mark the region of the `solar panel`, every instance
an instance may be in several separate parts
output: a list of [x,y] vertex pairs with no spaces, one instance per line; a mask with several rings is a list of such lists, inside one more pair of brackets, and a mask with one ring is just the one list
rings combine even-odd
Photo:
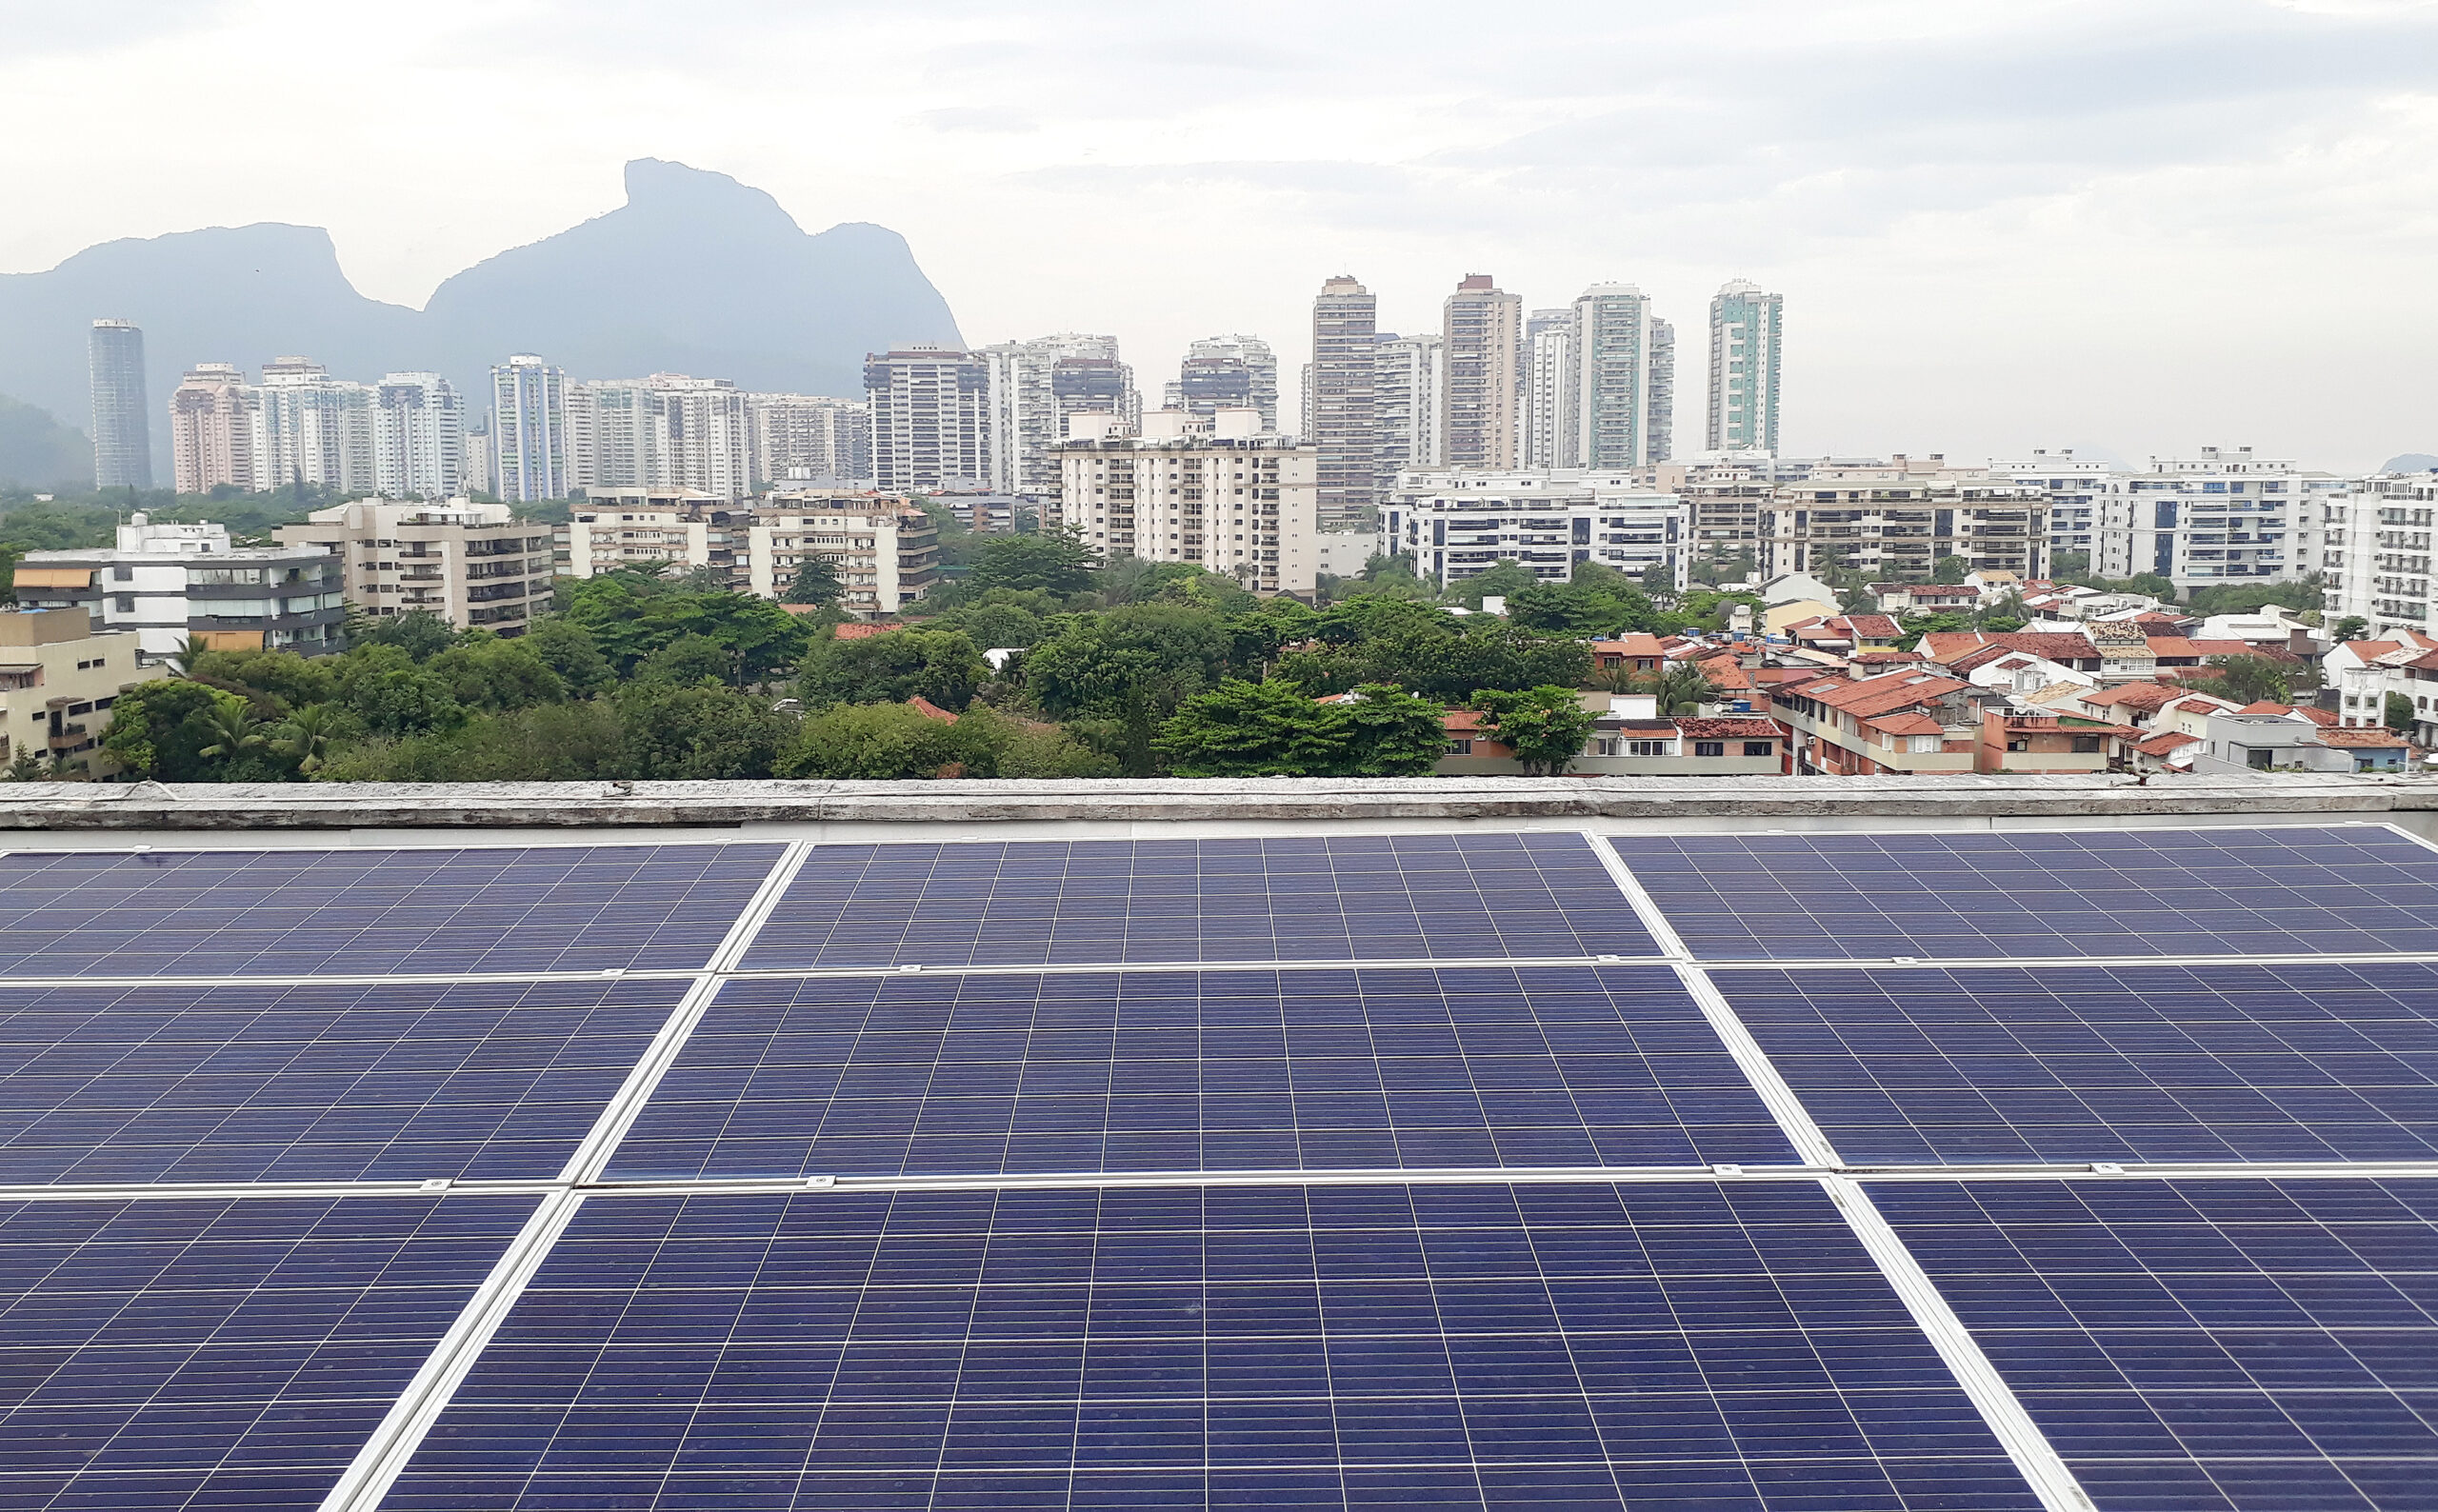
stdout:
[[2235,1512],[2428,1507],[2438,1478],[2438,1181],[1877,1184],[1872,1195],[2101,1508]]
[[745,958],[749,967],[921,964],[929,965],[1551,957],[1658,953],[1646,928],[1580,833],[1480,834],[1277,839],[817,846]]
[[397,1199],[20,1203],[0,1206],[0,1504],[25,1512],[111,1507],[315,1507],[534,1208],[530,1199]]
[[0,1184],[555,1177],[687,989],[682,980],[506,984],[0,989]]
[[1746,1188],[1424,1185],[630,1199],[587,1203],[384,1504],[391,1510],[618,1505],[860,1508],[1311,1505],[1672,1509],[2034,1507],[2037,1503],[1906,1311],[1816,1186]]
[[466,849],[84,852],[0,856],[0,968],[20,976],[250,975],[514,972],[703,966],[764,880],[783,847],[741,844]]
[[2395,963],[2359,965],[1916,969],[1719,972],[1716,979],[1737,1012],[1846,1160],[1865,1163],[2438,1159],[2438,966]]
[[1794,1152],[1671,970],[1617,966],[921,976],[730,982],[722,990],[612,1161],[620,1177],[1305,1168],[1793,1163]]
[[2066,833],[1743,835],[1620,838],[1619,850],[1696,956],[1709,959],[2169,956],[2438,950],[2438,853],[2380,826],[2308,828],[2080,831]]

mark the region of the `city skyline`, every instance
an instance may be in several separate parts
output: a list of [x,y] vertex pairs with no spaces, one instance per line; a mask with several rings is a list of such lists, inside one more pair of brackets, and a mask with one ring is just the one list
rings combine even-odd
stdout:
[[[2006,11],[1921,5],[1543,8],[1481,28],[1427,8],[1400,27],[1361,7],[1304,18],[1257,6],[1195,34],[1181,17],[1049,27],[1020,7],[948,20],[848,4],[809,16],[747,7],[712,19],[635,14],[583,26],[546,4],[503,16],[439,10],[417,48],[370,46],[370,17],[307,27],[283,4],[16,25],[0,67],[0,118],[20,126],[108,78],[130,112],[112,127],[0,169],[0,191],[39,209],[0,231],[0,269],[43,269],[93,241],[268,219],[330,226],[347,269],[370,295],[415,306],[443,273],[612,207],[621,156],[665,153],[767,187],[809,228],[869,219],[903,231],[975,341],[991,332],[1110,330],[1140,362],[1222,329],[1271,339],[1284,375],[1300,371],[1310,283],[1350,269],[1379,296],[1382,328],[1420,330],[1455,276],[1488,267],[1534,309],[1598,281],[1635,282],[1689,339],[1721,282],[1749,277],[1810,312],[1786,381],[1822,400],[1790,416],[1784,450],[2010,452],[2040,444],[2138,456],[2242,437],[2344,469],[2438,446],[2408,390],[2438,314],[2415,271],[2431,233],[2407,208],[2427,199],[2438,133],[2428,90],[2438,10],[2366,0],[2216,5],[2148,0]],[[370,90],[435,102],[433,135],[386,141],[367,118],[341,117],[276,166],[176,142],[168,82],[205,70],[255,96],[344,59]],[[792,90],[734,61],[812,49],[840,66],[835,138],[814,152],[779,126]],[[495,129],[528,144],[528,170],[490,182],[447,165]],[[663,82],[606,124],[587,109],[610,78]],[[1119,60],[1143,70],[1122,103],[1081,81]],[[2402,289],[2377,323],[2351,317],[2359,288]],[[1330,55],[1367,59],[1316,90],[1312,71]],[[519,65],[555,47],[574,51],[549,75]],[[1042,238],[995,234],[1016,224],[1057,227]]]

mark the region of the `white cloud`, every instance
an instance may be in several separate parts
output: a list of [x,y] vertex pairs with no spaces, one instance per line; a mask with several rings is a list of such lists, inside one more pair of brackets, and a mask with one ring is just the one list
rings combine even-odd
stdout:
[[[190,9],[122,0],[117,9],[17,5],[0,13],[0,129],[21,149],[0,162],[0,268],[41,268],[94,240],[260,218],[327,224],[366,292],[413,304],[456,268],[614,206],[622,160],[650,154],[718,169],[771,190],[807,228],[870,219],[903,231],[976,341],[1068,328],[1114,329],[1148,381],[1194,335],[1238,328],[1270,334],[1293,369],[1318,280],[1349,269],[1383,292],[1386,324],[1427,326],[1458,274],[1489,270],[1538,306],[1611,276],[1650,287],[1689,338],[1719,281],[1751,275],[1789,294],[1789,442],[1808,448],[1987,451],[2105,435],[2134,448],[2240,441],[2348,464],[2438,444],[2420,357],[2438,338],[2438,303],[2425,273],[2438,229],[2438,5],[2370,0],[1745,0],[1698,8],[1643,0],[1522,7],[1254,0],[1223,10],[1086,4],[572,4],[566,0],[431,0],[412,13],[272,0]],[[1698,433],[1688,385],[1679,437]]]

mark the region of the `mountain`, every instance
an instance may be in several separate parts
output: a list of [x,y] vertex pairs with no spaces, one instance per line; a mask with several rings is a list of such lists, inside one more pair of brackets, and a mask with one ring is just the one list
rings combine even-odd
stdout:
[[962,345],[953,316],[898,233],[869,224],[847,224],[809,236],[771,196],[725,175],[644,158],[626,166],[627,205],[546,240],[498,254],[442,283],[426,307],[426,320],[439,330],[450,372],[480,371],[510,351],[537,351],[576,376],[629,377],[669,370],[732,379],[743,388],[851,395],[861,391],[864,354],[912,342]]
[[90,487],[92,474],[92,452],[86,436],[61,425],[47,411],[0,393],[0,485],[22,484],[36,487],[60,483],[71,487]]
[[94,317],[128,317],[144,328],[156,477],[169,480],[167,398],[189,366],[216,359],[253,368],[276,354],[307,354],[338,375],[370,381],[386,371],[436,368],[467,392],[472,412],[487,410],[488,368],[513,352],[535,351],[578,378],[629,377],[669,370],[732,379],[747,388],[851,395],[861,392],[864,353],[908,343],[962,344],[953,316],[897,232],[855,223],[809,235],[768,194],[725,175],[650,158],[626,165],[627,204],[548,239],[497,254],[444,282],[421,311],[363,297],[345,276],[327,230],[270,223],[117,241],[85,249],[45,272],[0,275],[0,390],[74,426],[90,424],[86,336]]
[[2382,466],[2380,471],[2394,473],[2438,469],[2438,455],[2420,453],[2407,453],[2391,458]]

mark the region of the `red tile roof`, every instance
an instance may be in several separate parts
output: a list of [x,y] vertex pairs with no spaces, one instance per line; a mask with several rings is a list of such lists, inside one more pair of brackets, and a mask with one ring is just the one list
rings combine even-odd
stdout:
[[2274,714],[2299,718],[2323,726],[2335,726],[2338,723],[2338,717],[2331,712],[2306,706],[2295,706],[2268,701],[2259,701],[2237,709],[2236,712],[2248,714]]
[[2408,737],[2400,733],[2381,728],[2330,728],[2322,730],[2317,738],[2321,745],[2330,746],[2380,748],[2401,747],[2409,745]]
[[2079,632],[1951,632],[1928,634],[1924,639],[1924,648],[1932,658],[1946,664],[1988,646],[2025,652],[2059,662],[2098,659],[2100,653],[2088,637]]
[[1683,717],[1673,721],[1677,728],[1686,738],[1709,739],[1782,739],[1785,735],[1773,722],[1761,718],[1714,717]]
[[2186,746],[2199,743],[2201,737],[2181,732],[2167,732],[2152,736],[2139,743],[2135,748],[2142,753],[2154,756],[2166,756]]
[[[873,637],[886,633],[895,627],[887,627],[867,622],[851,621],[842,623],[835,627],[834,634],[836,639],[850,640]],[[816,607],[804,607],[809,609]]]
[[1845,616],[1845,621],[1856,635],[1872,639],[1894,639],[1902,635],[1902,628],[1894,617],[1883,614],[1866,613]]
[[1667,647],[1656,636],[1636,632],[1613,639],[1598,640],[1591,643],[1594,653],[1632,658],[1663,658],[1667,653]]
[[1907,711],[1865,720],[1861,722],[1872,729],[1894,735],[1914,735],[1944,734],[1944,727],[1937,720],[1918,711]]
[[930,719],[952,724],[957,722],[958,715],[937,705],[919,694],[909,699],[907,703],[918,712]]
[[1823,684],[1803,686],[1794,690],[1861,719],[1885,714],[1931,701],[1948,692],[1968,688],[1971,685],[1961,680],[1927,674],[1894,673],[1857,682],[1831,679]]

